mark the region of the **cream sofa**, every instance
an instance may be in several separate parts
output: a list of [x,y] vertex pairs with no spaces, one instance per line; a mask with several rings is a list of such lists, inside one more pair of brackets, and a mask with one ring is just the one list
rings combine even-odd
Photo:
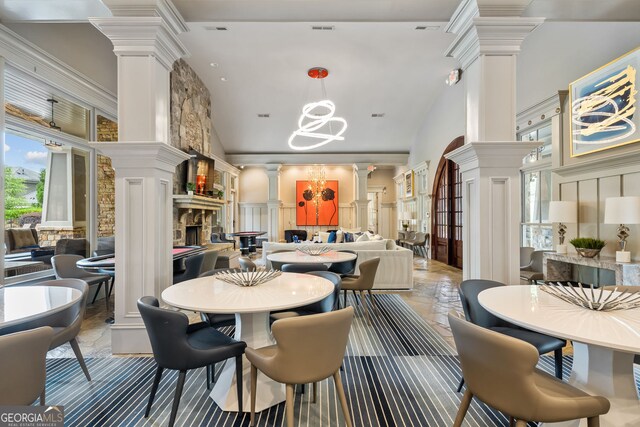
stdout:
[[[358,255],[355,274],[359,273],[359,263],[379,256],[380,262],[373,289],[413,289],[413,254],[411,250],[397,246],[393,240],[385,239],[386,240],[345,243],[317,244],[330,247],[336,250],[354,250]],[[266,257],[275,251],[284,250],[293,250],[307,243],[287,243],[263,242],[262,259],[264,265],[268,265]]]

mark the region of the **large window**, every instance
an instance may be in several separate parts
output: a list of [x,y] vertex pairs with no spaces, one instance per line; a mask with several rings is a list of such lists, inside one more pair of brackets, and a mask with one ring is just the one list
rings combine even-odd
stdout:
[[552,248],[552,225],[548,220],[549,204],[551,197],[551,174],[550,169],[552,129],[551,124],[547,123],[539,128],[519,134],[519,139],[523,141],[538,141],[542,143],[540,147],[533,151],[523,160],[526,170],[522,172],[522,195],[521,244],[525,247],[533,247],[538,250]]
[[523,172],[523,204],[522,211],[523,215],[522,222],[522,246],[529,247],[533,247],[537,249],[552,249],[552,225],[549,221],[548,215],[551,192],[551,174],[550,170],[537,170],[539,171]]

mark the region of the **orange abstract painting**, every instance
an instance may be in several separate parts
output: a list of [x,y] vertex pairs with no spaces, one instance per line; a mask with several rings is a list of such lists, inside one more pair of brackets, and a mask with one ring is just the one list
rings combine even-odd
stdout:
[[338,180],[326,180],[323,186],[317,186],[313,181],[296,181],[296,222],[298,226],[338,226]]

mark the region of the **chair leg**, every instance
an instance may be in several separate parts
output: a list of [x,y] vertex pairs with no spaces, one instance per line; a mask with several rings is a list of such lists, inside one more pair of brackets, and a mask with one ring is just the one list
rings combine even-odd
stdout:
[[108,294],[108,297],[109,299],[112,293],[115,282],[115,278],[114,276],[111,280],[111,281]]
[[94,295],[91,303],[92,305],[94,304],[98,294],[100,291],[102,287],[103,283],[101,281],[98,285],[97,289]]
[[214,383],[216,382],[215,364],[215,363],[214,363],[210,365],[211,369],[211,382]]
[[461,392],[461,391],[463,387],[465,382],[463,377],[461,377],[457,390],[456,390],[458,393]]
[[459,409],[457,413],[456,418],[454,422],[453,427],[460,427],[469,407],[473,396],[471,392],[470,392],[468,388],[465,392],[461,401]]
[[599,416],[595,416],[597,417],[591,417],[587,419],[587,427],[599,427],[600,425],[599,420]]
[[313,384],[313,398],[312,402],[315,404],[317,400],[317,388],[318,384],[319,383],[315,382]]
[[347,306],[347,290],[344,290],[344,308],[348,307]]
[[251,386],[250,407],[251,405],[250,412],[251,410],[250,417],[250,426],[254,427],[256,397],[257,379],[257,369],[252,363],[251,368]]
[[75,337],[69,341],[69,342],[81,367],[88,381],[92,381],[87,367],[77,341]]
[[515,426],[518,427],[527,427],[527,421],[521,420],[517,420]]
[[514,427],[515,423],[515,419],[511,416],[509,418],[509,427]]
[[147,407],[145,413],[144,417],[146,418],[149,416],[152,405],[155,398],[156,393],[162,376],[164,367],[157,366],[157,368],[153,384],[151,390]]
[[175,393],[169,422],[169,427],[173,427],[174,426],[177,413],[184,384],[186,377],[186,370],[181,370],[179,374]]
[[40,395],[40,404],[41,406],[45,406],[46,394],[46,384],[45,387]]
[[352,427],[352,421],[350,415],[349,409],[339,371],[336,371],[333,375],[333,377],[336,389],[338,395],[345,419],[347,427]]
[[304,396],[305,392],[305,384],[301,384],[301,394],[303,394]]
[[371,301],[372,306],[375,310],[379,310],[378,305],[374,298],[371,290],[369,289],[368,288],[367,292]]
[[208,365],[206,367],[206,384],[207,390],[211,390],[210,385],[211,371],[211,367],[212,366]]
[[361,304],[362,304],[367,322],[370,326],[372,324],[371,321],[366,302],[363,291],[359,291],[360,293]]
[[109,291],[108,293],[109,287],[109,281],[105,281],[107,282],[104,282],[105,296],[105,303],[107,312],[111,311],[110,310],[109,299]]
[[286,387],[286,423],[287,427],[294,427],[294,384],[287,384]]
[[243,368],[242,355],[240,355],[235,357],[236,371],[237,395],[238,400],[239,404],[238,411],[239,413],[243,413],[243,389],[242,372]]
[[560,349],[556,349],[554,352],[555,366],[555,375],[558,379],[562,380],[563,374],[562,370],[563,368],[563,355],[561,347]]

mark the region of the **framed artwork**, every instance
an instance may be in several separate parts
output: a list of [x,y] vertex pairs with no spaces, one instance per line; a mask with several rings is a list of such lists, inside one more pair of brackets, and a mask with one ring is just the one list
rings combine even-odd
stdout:
[[338,209],[339,205],[338,180],[326,180],[323,186],[318,186],[315,182],[306,180],[302,181],[296,181],[296,224],[299,226],[338,226]]
[[571,109],[571,157],[576,157],[640,141],[640,119],[637,111],[638,91],[638,77],[637,72],[640,68],[640,48],[637,48],[577,80],[571,83],[569,88]]
[[413,197],[414,193],[414,173],[411,169],[410,171],[406,172],[404,176],[404,180],[405,198],[409,198]]

